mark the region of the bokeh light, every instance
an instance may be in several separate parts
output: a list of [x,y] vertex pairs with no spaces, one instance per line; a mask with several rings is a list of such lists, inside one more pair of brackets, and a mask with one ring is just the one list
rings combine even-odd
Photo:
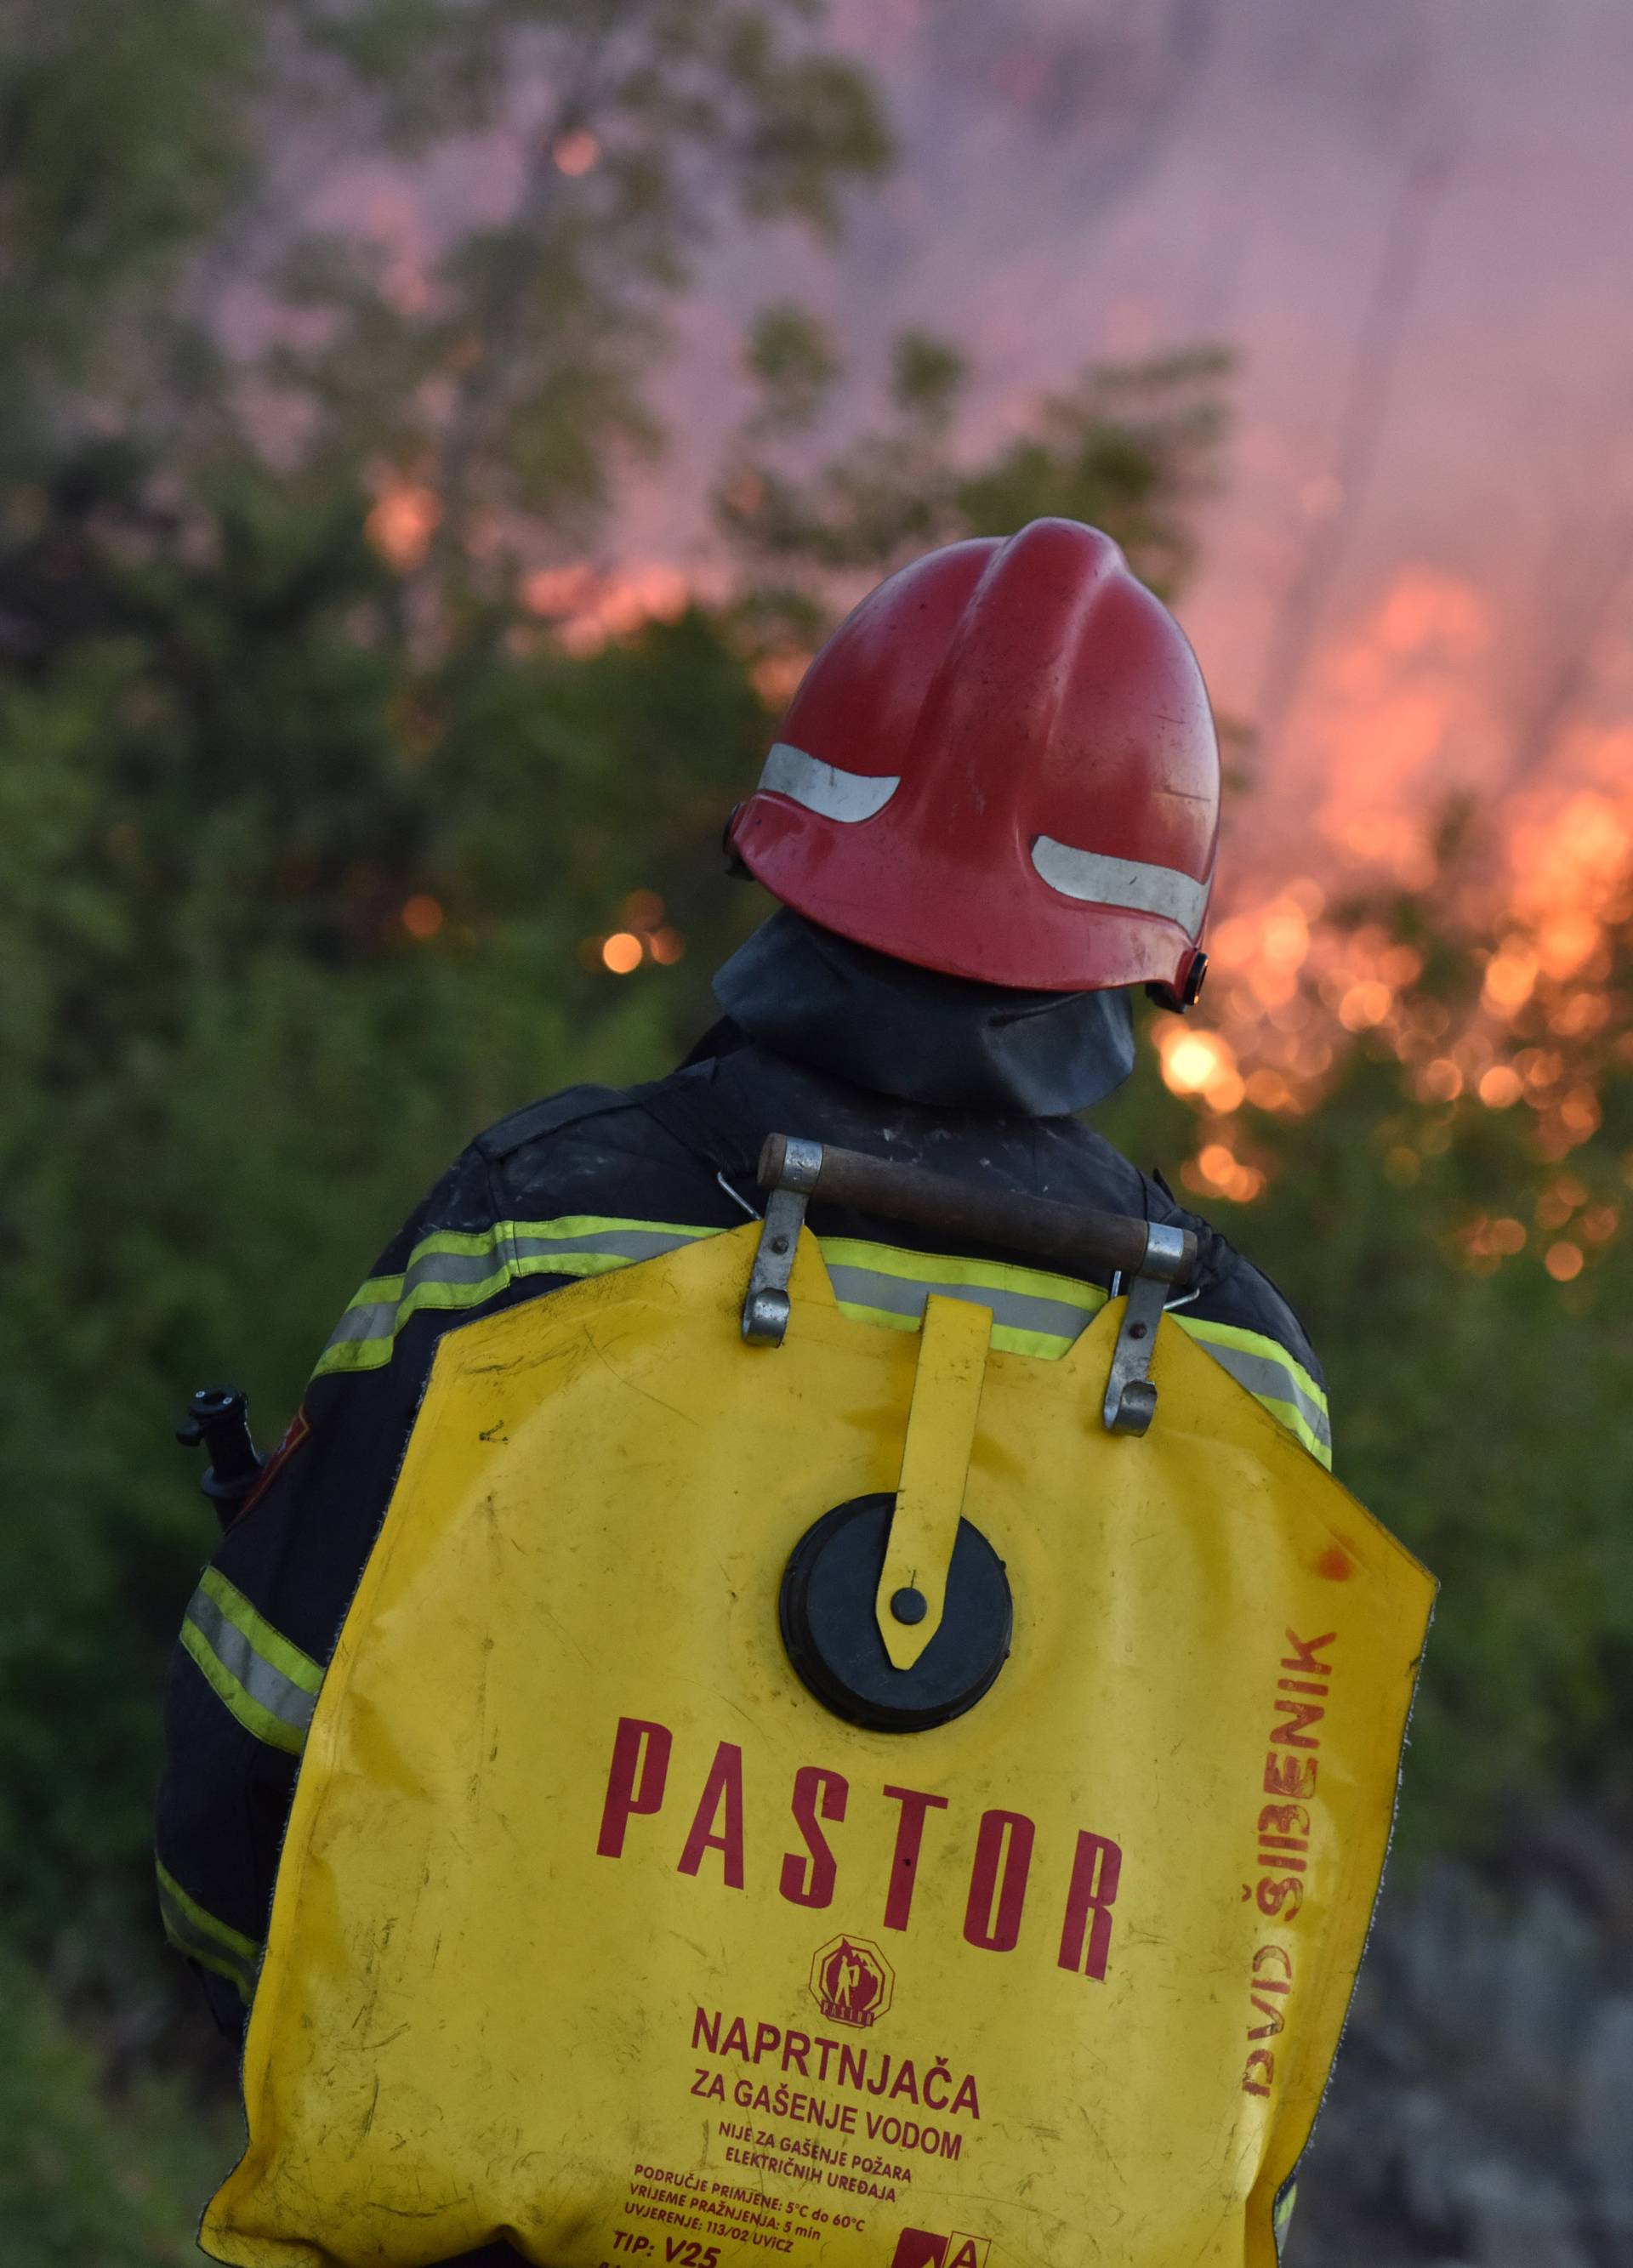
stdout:
[[400,909],[402,926],[416,939],[425,941],[435,936],[443,926],[445,917],[443,906],[433,895],[417,894],[410,897]]

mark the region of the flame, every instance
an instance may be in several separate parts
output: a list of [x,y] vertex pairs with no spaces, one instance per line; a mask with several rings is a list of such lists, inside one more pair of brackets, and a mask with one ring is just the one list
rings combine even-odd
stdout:
[[443,926],[445,917],[443,907],[435,897],[425,894],[417,894],[410,897],[401,908],[399,917],[405,931],[417,940],[425,941],[435,936]]
[[1408,886],[1422,887],[1432,871],[1422,814],[1446,782],[1479,774],[1493,744],[1497,724],[1489,709],[1489,673],[1480,666],[1494,634],[1490,608],[1471,583],[1437,570],[1410,564],[1401,571],[1352,637],[1336,643],[1315,665],[1311,691],[1298,710],[1301,771],[1313,770],[1326,784],[1314,823],[1341,857],[1380,865]]
[[440,518],[440,503],[434,491],[427,486],[395,474],[381,475],[376,487],[376,501],[365,523],[366,535],[391,567],[400,573],[410,572],[423,563]]
[[755,663],[750,673],[755,688],[768,709],[781,711],[787,706],[809,666],[810,655],[802,652],[766,655]]
[[671,967],[683,957],[686,947],[683,933],[665,922],[665,904],[660,895],[649,889],[639,889],[627,895],[618,914],[623,926],[608,936],[583,939],[578,952],[581,963],[591,969],[599,968],[618,976],[632,974],[647,957],[661,967]]
[[1221,1197],[1240,1204],[1252,1203],[1267,1185],[1264,1172],[1240,1160],[1225,1143],[1215,1142],[1204,1145],[1194,1161],[1188,1161],[1181,1169],[1182,1178],[1188,1185],[1204,1194]]
[[1482,1075],[1476,1090],[1481,1102],[1489,1108],[1507,1108],[1518,1101],[1524,1091],[1524,1080],[1511,1064],[1497,1064]]
[[1239,1108],[1246,1091],[1230,1042],[1221,1033],[1202,1028],[1179,1027],[1164,1027],[1158,1041],[1164,1081],[1175,1094],[1201,1095],[1213,1110],[1224,1116]]
[[557,641],[571,654],[587,658],[617,639],[631,637],[652,622],[676,622],[693,600],[693,581],[676,565],[660,561],[637,562],[617,571],[605,571],[582,561],[534,570],[522,578],[519,593],[526,611],[551,623]]
[[560,172],[570,177],[578,177],[591,170],[601,156],[601,144],[597,136],[587,129],[580,128],[564,134],[554,144],[551,152],[553,161]]
[[[1237,1116],[1245,1106],[1272,1117],[1293,1117],[1315,1108],[1348,1051],[1360,1045],[1393,1057],[1402,1068],[1402,1094],[1429,1114],[1458,1107],[1531,1113],[1538,1150],[1555,1167],[1600,1133],[1605,1116],[1599,1088],[1607,1065],[1633,1064],[1628,998],[1611,986],[1617,939],[1633,922],[1633,762],[1625,785],[1552,783],[1516,802],[1504,818],[1496,866],[1477,882],[1443,876],[1437,906],[1446,934],[1481,965],[1478,999],[1460,1012],[1419,990],[1424,955],[1378,923],[1350,923],[1328,912],[1325,885],[1305,876],[1230,909],[1210,940],[1216,976],[1201,1016],[1156,1032],[1164,1082],[1201,1114],[1198,1152],[1184,1176],[1198,1192],[1251,1203],[1267,1182]],[[1617,1236],[1621,1211],[1603,1203],[1573,1233],[1569,1256],[1557,1233],[1590,1200],[1584,1181],[1555,1174],[1536,1200],[1537,1229],[1557,1241],[1544,1258],[1556,1282],[1573,1281],[1588,1252]],[[1385,1147],[1384,1173],[1402,1187],[1421,1178],[1423,1155],[1451,1142],[1449,1126],[1432,1121]],[[1467,1263],[1486,1273],[1526,1246],[1511,1225],[1474,1222],[1459,1236]],[[1592,744],[1602,777],[1633,755],[1633,738],[1618,729]]]
[[645,949],[641,938],[631,932],[619,932],[609,936],[602,944],[599,955],[604,966],[612,974],[622,976],[631,973],[639,967],[644,956]]

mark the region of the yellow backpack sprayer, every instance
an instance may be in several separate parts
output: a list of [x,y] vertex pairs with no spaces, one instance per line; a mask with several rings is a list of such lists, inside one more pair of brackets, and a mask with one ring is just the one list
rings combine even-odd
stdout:
[[[1163,1309],[1195,1263],[1193,1239],[773,1136],[762,1163],[765,1220],[457,1328],[444,1336],[388,1513],[323,1684],[297,1788],[245,2057],[248,2147],[205,2216],[205,2250],[242,2268],[425,2268],[501,2237],[544,2268],[738,2268],[759,2255],[837,2268],[1263,2268],[1336,2049],[1385,1853],[1400,1747],[1433,1594],[1425,1572]],[[812,1196],[1047,1258],[1068,1273],[1119,1269],[1125,1287],[1059,1360],[992,1349],[989,1311],[969,1296],[931,1297],[920,1331],[889,1331],[841,1313],[802,1214]]]

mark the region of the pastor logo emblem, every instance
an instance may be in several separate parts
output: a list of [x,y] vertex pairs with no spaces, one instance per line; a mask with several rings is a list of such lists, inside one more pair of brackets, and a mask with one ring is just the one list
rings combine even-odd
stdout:
[[900,2232],[890,2268],[985,2268],[991,2241],[957,2231],[947,2236],[910,2227]]
[[895,1974],[876,1946],[867,1940],[840,1936],[824,1945],[814,1956],[809,1987],[824,2015],[828,2021],[861,2028],[870,2027],[892,2004]]

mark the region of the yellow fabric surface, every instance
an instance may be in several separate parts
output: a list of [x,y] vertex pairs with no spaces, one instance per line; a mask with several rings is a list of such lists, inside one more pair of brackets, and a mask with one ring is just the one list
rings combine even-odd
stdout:
[[[927,1300],[899,1471],[898,1488],[876,1596],[876,1616],[885,1651],[897,1669],[911,1669],[927,1648],[942,1621],[948,1573],[957,1537],[989,1348],[991,1314],[983,1307],[932,1295]],[[904,1625],[891,1614],[891,1599],[904,1587],[916,1587],[926,1601],[926,1613],[917,1625]]]
[[841,1314],[813,1241],[802,1238],[785,1346],[744,1348],[737,1316],[757,1232],[750,1226],[476,1322],[445,1336],[387,1519],[323,1685],[299,1777],[245,2055],[248,2148],[205,2216],[205,2250],[242,2268],[424,2268],[500,2235],[549,2268],[740,2268],[757,2255],[841,2268],[1273,2267],[1272,2208],[1303,2147],[1335,2048],[1384,1857],[1406,1718],[1433,1594],[1430,1578],[1174,1321],[1156,1336],[1156,1421],[1144,1440],[1108,1436],[1099,1410],[1122,1302],[1111,1303],[1060,1360],[989,1352],[963,1509],[1005,1560],[1016,1604],[1013,1653],[988,1695],[955,1723],[912,1735],[861,1731],[824,1710],[790,1670],[778,1635],[778,1588],[791,1549],[830,1506],[898,1484],[920,1340]]

